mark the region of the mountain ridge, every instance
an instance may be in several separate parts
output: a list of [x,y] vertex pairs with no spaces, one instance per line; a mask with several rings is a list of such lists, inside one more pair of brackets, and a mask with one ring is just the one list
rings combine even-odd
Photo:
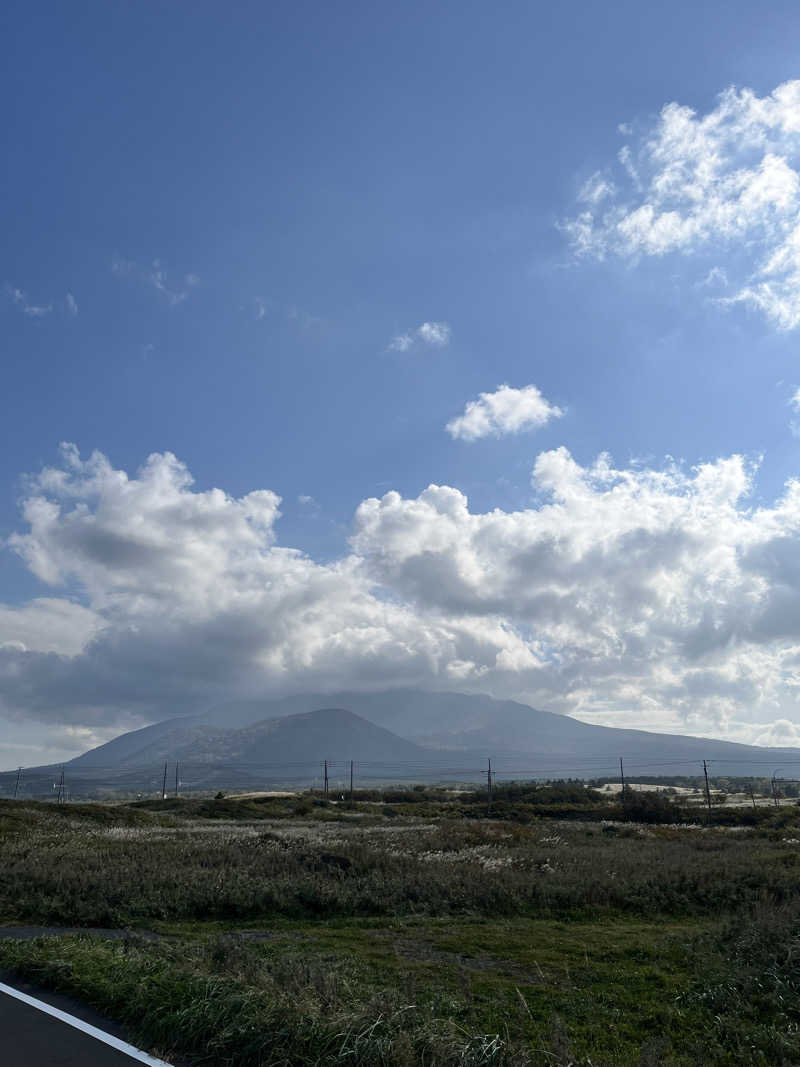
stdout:
[[[287,743],[288,734],[316,721],[301,717],[345,712],[373,729],[388,731],[394,739],[382,739],[398,761],[407,757],[423,763],[491,758],[525,761],[538,768],[548,764],[597,760],[617,764],[620,756],[641,760],[675,760],[698,763],[705,759],[732,763],[765,765],[776,760],[800,759],[800,748],[759,748],[738,742],[595,725],[530,707],[519,702],[478,695],[398,688],[371,692],[309,693],[277,698],[231,701],[189,716],[175,718],[126,734],[74,759],[70,765],[81,769],[118,762],[127,766],[166,759],[195,759],[201,762],[249,756],[249,763],[276,753],[276,737]],[[328,720],[323,758],[368,758],[346,732],[337,738],[333,722]],[[297,737],[290,744],[307,752],[318,751],[309,734],[304,743]],[[267,724],[291,720],[276,733]],[[247,730],[259,727],[247,745]],[[387,760],[386,749],[381,747],[379,759]]]

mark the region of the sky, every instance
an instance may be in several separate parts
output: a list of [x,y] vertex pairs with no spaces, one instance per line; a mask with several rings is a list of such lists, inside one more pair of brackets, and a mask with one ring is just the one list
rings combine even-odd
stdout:
[[591,722],[768,744],[800,744],[800,16],[795,2],[618,3],[293,3],[7,2],[0,13],[3,169],[0,179],[0,768],[66,759],[129,728],[240,696],[404,685],[494,694]]

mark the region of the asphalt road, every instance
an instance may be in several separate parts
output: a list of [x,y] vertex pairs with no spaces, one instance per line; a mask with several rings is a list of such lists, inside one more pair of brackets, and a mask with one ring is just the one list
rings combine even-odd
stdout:
[[137,1064],[159,1062],[133,1050],[131,1054],[109,1046],[99,1039],[40,1009],[17,999],[0,990],[0,1062],[11,1067],[133,1067]]

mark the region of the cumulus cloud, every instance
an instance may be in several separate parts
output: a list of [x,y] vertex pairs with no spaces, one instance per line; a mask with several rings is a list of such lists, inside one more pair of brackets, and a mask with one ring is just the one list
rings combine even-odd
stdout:
[[321,566],[296,550],[276,545],[274,525],[279,516],[279,498],[265,489],[234,499],[220,490],[196,491],[186,467],[170,454],[152,455],[134,477],[114,468],[100,452],[83,459],[72,446],[63,447],[61,462],[30,478],[22,508],[28,531],[15,534],[8,543],[36,576],[49,585],[81,589],[91,624],[80,650],[32,640],[24,626],[8,625],[0,652],[0,714],[97,727],[204,707],[236,690],[277,691],[428,682],[438,679],[482,677],[504,653],[510,661],[528,655],[523,639],[498,620],[419,613],[377,590],[354,556]]
[[606,456],[584,469],[563,448],[540,454],[533,471],[533,487],[550,498],[539,507],[517,512],[470,513],[466,498],[455,488],[433,486],[411,501],[393,493],[363,503],[357,511],[353,547],[376,580],[419,609],[503,619],[525,638],[537,665],[519,671],[515,683],[540,705],[580,714],[590,710],[636,709],[696,717],[719,728],[741,709],[795,710],[800,664],[800,614],[795,606],[800,578],[800,484],[792,482],[772,509],[748,507],[755,468],[736,456],[687,471],[672,465],[661,470],[615,469]]
[[447,423],[446,430],[453,438],[472,441],[489,436],[498,437],[540,428],[552,419],[563,416],[563,410],[550,403],[534,384],[518,389],[502,384],[492,393],[481,393],[478,400],[468,402],[462,415],[454,418]]
[[800,79],[783,83],[763,98],[751,90],[731,88],[721,94],[715,107],[703,115],[680,103],[667,103],[654,123],[619,151],[619,183],[598,174],[589,179],[579,195],[584,207],[563,225],[579,255],[603,258],[611,254],[625,259],[672,254],[724,257],[724,265],[713,277],[716,283],[732,274],[730,293],[719,298],[724,303],[744,303],[759,309],[778,329],[794,329],[800,323]]
[[200,284],[200,278],[194,273],[186,273],[177,281],[171,280],[159,259],[155,259],[149,264],[141,265],[134,261],[116,255],[112,261],[111,270],[116,277],[130,279],[149,285],[158,291],[172,307],[184,302],[192,289]]
[[607,455],[584,467],[564,447],[539,454],[531,474],[538,504],[523,510],[474,513],[458,488],[433,485],[413,499],[394,492],[362,502],[355,513],[350,549],[343,558],[323,565],[278,541],[280,498],[264,488],[234,499],[220,489],[197,490],[186,467],[170,453],[152,455],[134,475],[115,468],[102,453],[83,458],[67,445],[59,463],[29,478],[21,508],[25,525],[8,544],[52,593],[30,604],[0,609],[0,716],[10,721],[36,720],[99,732],[208,706],[234,694],[410,685],[485,691],[598,721],[614,714],[627,722],[743,737],[743,721],[753,724],[752,740],[800,717],[800,481],[791,481],[773,505],[756,506],[753,491],[758,466],[736,455],[697,466],[616,467]]
[[80,604],[67,599],[42,597],[34,599],[26,604],[13,606],[0,604],[0,649],[9,649],[21,651],[52,652],[64,655],[75,655],[81,651],[102,626],[102,620],[96,613]]
[[389,351],[406,352],[418,343],[433,347],[444,347],[449,343],[451,335],[451,327],[445,322],[430,322],[426,321],[414,330],[404,332],[395,336],[387,346]]

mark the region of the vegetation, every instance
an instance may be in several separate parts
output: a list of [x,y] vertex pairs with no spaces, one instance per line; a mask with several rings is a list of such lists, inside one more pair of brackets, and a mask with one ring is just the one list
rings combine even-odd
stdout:
[[0,921],[128,930],[114,940],[95,933],[0,942],[0,966],[75,995],[128,1024],[134,1038],[164,1056],[183,1054],[199,1064],[257,1067],[321,1064],[405,1065],[648,1064],[792,1064],[800,1062],[800,827],[797,808],[715,809],[708,825],[687,821],[699,816],[662,794],[626,792],[617,804],[575,782],[543,787],[517,785],[496,789],[489,819],[486,792],[459,794],[431,789],[359,796],[337,803],[306,797],[151,801],[115,806],[0,802]]

